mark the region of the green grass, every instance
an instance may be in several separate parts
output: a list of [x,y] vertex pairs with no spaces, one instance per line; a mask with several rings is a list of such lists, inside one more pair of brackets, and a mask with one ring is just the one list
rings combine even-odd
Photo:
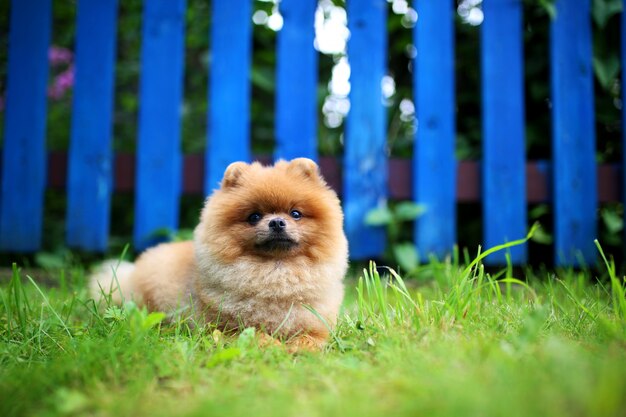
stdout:
[[325,352],[290,355],[279,347],[257,348],[257,337],[251,329],[228,337],[208,326],[192,328],[183,318],[169,324],[162,313],[148,313],[130,304],[124,308],[97,306],[87,296],[84,273],[79,269],[60,275],[60,286],[45,289],[15,268],[11,279],[0,285],[0,415],[75,416],[200,416],[217,415],[240,416],[415,416],[536,416],[540,415],[626,416],[626,303],[623,280],[616,276],[614,266],[607,261],[607,276],[597,285],[588,271],[528,272],[522,281],[513,277],[511,267],[490,276],[480,264],[480,256],[463,267],[456,258],[447,262],[434,261],[418,270],[419,284],[414,280],[404,282],[394,271],[369,266],[357,281],[347,280],[348,292],[339,324]]

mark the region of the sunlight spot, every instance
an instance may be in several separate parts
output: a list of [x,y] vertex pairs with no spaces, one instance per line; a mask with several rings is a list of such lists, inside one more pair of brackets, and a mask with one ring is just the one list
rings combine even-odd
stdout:
[[274,31],[278,31],[282,28],[283,24],[283,18],[281,14],[276,10],[272,12],[267,21],[267,25],[270,29]]
[[346,57],[342,57],[335,65],[332,70],[332,75],[331,79],[329,83],[329,88],[330,92],[334,95],[346,97],[350,91],[350,84],[349,80],[351,71],[350,66]]
[[324,54],[337,54],[344,53],[346,49],[346,44],[350,33],[347,27],[347,17],[345,8],[336,6],[329,0],[321,0],[315,14],[315,38],[314,45],[317,50]]
[[407,1],[405,0],[394,0],[392,4],[392,11],[396,14],[400,15],[404,15],[408,11],[409,7]]
[[252,18],[253,22],[257,25],[263,25],[267,24],[268,20],[268,15],[266,11],[262,10],[258,10],[253,14]]
[[400,119],[405,122],[409,122],[413,120],[415,115],[415,107],[413,102],[409,99],[404,98],[399,104],[400,115]]
[[401,22],[402,26],[406,28],[410,28],[414,27],[417,22],[418,18],[418,15],[416,10],[412,8],[408,8],[407,12],[404,15],[401,20]]
[[462,0],[457,8],[457,12],[461,18],[462,21],[473,26],[477,26],[481,24],[484,20],[484,16],[482,10],[482,0]]
[[412,44],[408,44],[406,47],[406,54],[410,59],[414,59],[417,55],[417,51],[416,47]]
[[468,23],[473,26],[477,26],[481,24],[482,23],[484,19],[484,15],[482,10],[478,8],[472,8],[469,13],[467,20]]
[[387,99],[394,95],[396,90],[395,80],[390,76],[389,75],[385,75],[382,79],[381,83],[381,87],[383,95],[384,98]]

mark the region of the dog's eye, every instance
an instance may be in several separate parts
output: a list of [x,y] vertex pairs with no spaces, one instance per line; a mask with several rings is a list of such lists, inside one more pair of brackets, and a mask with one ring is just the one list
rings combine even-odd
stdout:
[[252,225],[256,224],[257,223],[261,220],[262,216],[260,213],[259,213],[256,212],[249,215],[247,221]]
[[290,213],[291,217],[296,220],[298,220],[302,218],[302,213],[296,210],[292,210]]

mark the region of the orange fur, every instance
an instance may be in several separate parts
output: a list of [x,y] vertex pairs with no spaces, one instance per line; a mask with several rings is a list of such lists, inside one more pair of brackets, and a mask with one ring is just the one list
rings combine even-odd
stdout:
[[[207,199],[192,242],[162,244],[147,251],[139,257],[133,268],[125,268],[125,275],[117,277],[126,298],[132,297],[152,310],[169,311],[189,305],[206,320],[217,323],[222,329],[239,329],[243,327],[255,327],[270,334],[277,334],[289,340],[294,350],[321,348],[328,337],[328,328],[304,306],[310,306],[322,316],[330,327],[334,326],[343,297],[343,278],[347,268],[348,246],[343,230],[343,216],[337,196],[325,183],[313,161],[301,157],[290,162],[279,161],[272,167],[236,162],[227,168],[220,188]],[[94,276],[92,288],[115,288],[101,271]],[[274,231],[270,223],[275,219],[283,224],[280,231]],[[258,222],[250,222],[252,213],[259,213]],[[293,218],[293,209],[301,213],[301,218]],[[114,291],[114,300],[119,301],[122,297]]]

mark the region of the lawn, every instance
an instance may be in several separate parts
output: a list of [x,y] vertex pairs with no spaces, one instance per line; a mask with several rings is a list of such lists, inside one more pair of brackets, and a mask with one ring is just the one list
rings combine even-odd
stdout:
[[478,261],[467,266],[455,260],[422,265],[417,278],[404,280],[387,269],[370,267],[353,273],[346,283],[347,295],[339,325],[325,352],[293,355],[278,346],[258,348],[258,337],[251,328],[238,335],[224,335],[209,326],[192,327],[186,319],[169,320],[163,314],[145,312],[130,303],[123,308],[94,304],[87,296],[83,268],[74,266],[56,273],[57,286],[42,285],[18,268],[0,284],[0,415],[75,416],[85,415],[110,416],[334,416],[495,416],[626,416],[626,304],[622,279],[615,276],[610,265],[599,277],[586,270],[524,271],[514,278],[511,268],[488,275]]

